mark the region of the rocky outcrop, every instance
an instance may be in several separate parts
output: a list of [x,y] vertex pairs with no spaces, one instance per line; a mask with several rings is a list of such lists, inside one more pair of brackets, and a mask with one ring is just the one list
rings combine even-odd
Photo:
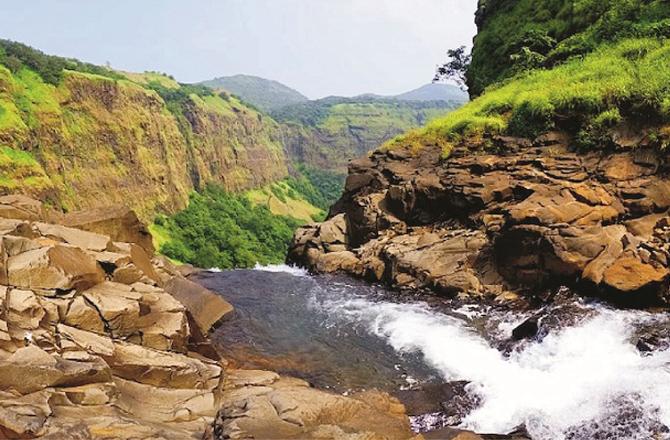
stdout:
[[311,388],[302,380],[282,377],[267,371],[238,370],[229,372],[224,389],[223,398],[224,403],[206,440],[214,440],[250,438],[269,439],[304,439],[308,438],[331,439],[367,439],[374,440],[407,439],[414,437],[410,429],[403,405],[395,399],[384,393],[366,392],[348,397],[328,393]]
[[[143,439],[226,438],[350,438],[407,439],[412,436],[403,406],[386,394],[370,393],[350,398],[318,391],[299,380],[279,376],[271,372],[229,370],[209,342],[206,334],[233,309],[223,298],[184,278],[177,268],[140,245],[143,234],[135,221],[110,220],[131,217],[126,210],[77,214],[77,219],[103,219],[83,223],[96,233],[45,222],[41,204],[22,197],[0,198],[0,311],[0,438],[89,439]],[[140,244],[119,241],[122,237]]]
[[400,147],[351,162],[344,195],[333,209],[329,221],[298,230],[288,258],[320,272],[343,271],[403,288],[429,288],[448,295],[481,295],[506,298],[511,290],[519,291],[558,284],[579,284],[582,292],[605,295],[609,299],[626,304],[668,303],[665,291],[670,278],[667,237],[670,232],[670,168],[662,155],[646,148],[583,152],[568,148],[569,140],[559,133],[549,133],[532,144],[529,140],[500,137],[488,140],[488,149],[475,144],[457,146],[446,160],[439,148],[428,146],[417,152]]
[[[0,237],[1,284],[0,289],[0,438],[169,438],[180,439],[204,429],[217,413],[223,383],[225,363],[219,359],[210,359],[190,351],[192,340],[188,309],[165,290],[159,272],[166,276],[172,276],[151,263],[149,254],[136,244],[114,241],[109,236],[40,221],[43,217],[40,204],[21,197],[0,199],[0,210],[7,216],[16,214],[17,219],[5,219]],[[138,276],[119,280],[118,270],[131,266]],[[116,231],[116,239],[136,228]]]

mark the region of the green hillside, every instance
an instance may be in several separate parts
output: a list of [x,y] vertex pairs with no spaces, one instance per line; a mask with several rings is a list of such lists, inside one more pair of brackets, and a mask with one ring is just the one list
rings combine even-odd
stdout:
[[290,155],[297,160],[318,167],[344,173],[349,160],[367,153],[395,136],[426,123],[453,110],[461,105],[463,101],[400,101],[392,99],[381,99],[369,97],[347,98],[332,97],[284,107],[271,113],[272,117],[284,125],[284,143]]
[[230,191],[240,191],[264,185],[288,176],[288,170],[277,124],[232,96],[200,86],[180,85],[170,78],[156,73],[128,74],[70,59],[48,55],[22,44],[0,40],[0,194],[19,192],[41,199],[56,209],[65,211],[127,202],[145,219],[151,219],[156,212],[175,212],[185,207],[190,192],[211,183],[220,184]]
[[550,68],[572,57],[585,55],[597,49],[601,44],[627,38],[665,38],[670,36],[670,4],[664,0],[548,0],[544,1],[524,0],[480,0],[477,16],[478,32],[475,41],[471,68],[468,73],[468,83],[471,94],[478,95],[489,85],[529,68]]
[[[484,93],[460,109],[417,130],[389,142],[389,148],[398,143],[426,144],[440,143],[447,154],[453,144],[463,139],[480,139],[484,146],[491,145],[490,134],[504,134],[531,138],[553,129],[558,129],[574,136],[576,145],[586,148],[606,148],[622,137],[622,133],[632,132],[649,144],[664,148],[670,143],[670,44],[664,37],[670,33],[670,4],[660,1],[635,2],[631,1],[581,2],[553,1],[529,2],[482,2],[478,21],[480,32],[475,40],[474,55],[468,76],[476,94],[486,85]],[[526,59],[512,58],[512,62],[502,63],[518,46],[520,35],[524,42],[520,52],[528,55]],[[550,46],[537,52],[540,43]],[[506,43],[494,45],[494,41]]]
[[242,98],[245,101],[266,112],[288,105],[307,101],[309,99],[297,91],[279,82],[249,75],[235,75],[233,76],[221,77],[199,83],[202,85],[215,89],[223,89]]

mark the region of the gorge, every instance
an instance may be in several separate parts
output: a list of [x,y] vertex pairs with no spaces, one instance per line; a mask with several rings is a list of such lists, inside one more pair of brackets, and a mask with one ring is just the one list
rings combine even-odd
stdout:
[[670,439],[670,161],[670,5],[664,0],[479,0],[471,58],[456,49],[443,70],[469,89],[469,101],[454,85],[432,84],[398,95],[334,96],[313,100],[278,82],[241,74],[186,85],[161,72],[134,73],[47,54],[20,43],[0,39],[0,439],[172,439],[513,440]]

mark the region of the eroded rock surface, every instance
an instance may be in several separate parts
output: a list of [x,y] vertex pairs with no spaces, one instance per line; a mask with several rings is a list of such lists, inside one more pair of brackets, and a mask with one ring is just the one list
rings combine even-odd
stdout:
[[[126,213],[121,217],[132,221],[87,222],[88,231],[46,222],[40,203],[21,197],[4,197],[0,199],[0,438],[89,439],[196,439],[224,432],[235,438],[278,438],[285,433],[297,438],[406,439],[412,436],[402,405],[385,394],[349,398],[314,390],[300,380],[280,377],[271,372],[226,371],[226,363],[213,349],[206,334],[233,309],[223,298],[186,279],[169,262],[153,256],[132,216]],[[94,214],[78,213],[80,219],[106,218],[98,209]],[[114,232],[113,227],[130,229]]]
[[402,148],[377,152],[351,163],[344,194],[325,223],[305,227],[296,233],[288,259],[320,272],[342,271],[399,287],[428,288],[451,295],[484,295],[503,298],[509,290],[533,289],[552,284],[580,284],[584,292],[605,295],[608,299],[626,304],[668,303],[665,293],[670,276],[668,257],[670,230],[670,168],[663,156],[650,149],[580,152],[573,150],[562,135],[550,134],[533,143],[522,139],[496,138],[491,140],[495,148],[456,147],[448,159],[443,159],[439,148],[428,146],[417,152]]

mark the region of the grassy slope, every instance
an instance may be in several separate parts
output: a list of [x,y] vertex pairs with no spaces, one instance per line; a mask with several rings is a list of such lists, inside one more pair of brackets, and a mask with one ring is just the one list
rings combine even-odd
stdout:
[[[605,147],[611,144],[613,130],[631,127],[646,134],[649,142],[659,147],[668,146],[670,133],[666,127],[670,120],[670,42],[663,36],[670,33],[670,3],[653,0],[645,2],[614,0],[598,3],[588,0],[574,2],[576,12],[581,10],[578,25],[566,19],[565,5],[572,2],[549,0],[538,2],[501,0],[493,3],[475,40],[473,67],[469,74],[485,83],[495,80],[482,95],[460,109],[419,129],[408,133],[386,144],[387,148],[402,143],[419,147],[424,144],[439,144],[448,152],[452,144],[464,138],[483,138],[487,134],[507,134],[532,138],[555,127],[573,134],[578,145],[584,147]],[[516,73],[509,79],[511,61],[503,62],[515,40],[527,29],[542,25],[557,37],[558,43],[547,54],[545,66]],[[491,48],[493,39],[499,43],[497,51]],[[573,55],[561,61],[565,54]]]
[[[601,44],[624,38],[639,37],[670,37],[670,4],[663,0],[486,0],[479,21],[479,31],[475,39],[472,64],[469,74],[469,86],[472,93],[479,96],[487,86],[515,74],[514,63],[510,62],[511,55],[519,52],[520,46],[525,45],[546,55],[545,66],[549,67],[571,56],[586,54],[598,48]],[[554,39],[556,44],[543,50],[537,38],[525,39],[529,35],[545,34]]]

